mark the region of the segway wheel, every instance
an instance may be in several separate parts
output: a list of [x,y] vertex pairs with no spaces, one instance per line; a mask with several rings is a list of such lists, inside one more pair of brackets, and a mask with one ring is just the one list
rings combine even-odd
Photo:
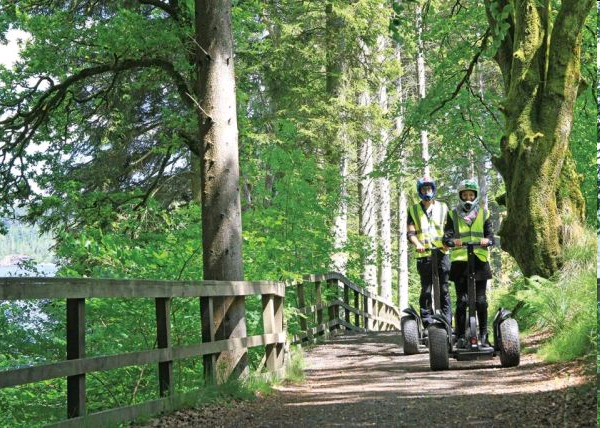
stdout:
[[429,336],[429,350],[430,366],[431,370],[445,370],[449,368],[448,334],[446,329],[440,326],[433,325],[428,328]]
[[520,350],[519,331],[517,321],[511,318],[508,318],[501,323],[499,327],[500,332],[499,339],[500,360],[503,367],[514,367],[519,365],[520,361]]
[[419,345],[419,335],[417,323],[414,318],[407,317],[403,317],[401,321],[402,335],[403,333],[404,343],[403,347],[405,355],[411,355],[419,353],[418,347]]

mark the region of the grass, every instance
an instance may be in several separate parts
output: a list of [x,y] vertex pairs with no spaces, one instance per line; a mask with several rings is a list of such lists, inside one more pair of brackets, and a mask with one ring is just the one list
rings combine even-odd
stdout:
[[[187,408],[197,408],[215,404],[225,407],[232,405],[239,401],[248,401],[272,394],[274,387],[284,381],[295,383],[301,382],[305,379],[304,366],[304,356],[301,347],[291,347],[287,359],[284,375],[280,378],[260,373],[252,373],[244,379],[230,381],[217,385],[207,385],[201,388],[178,396],[178,402],[170,412]],[[135,423],[146,423],[157,415],[150,414],[136,417]],[[130,422],[120,424],[107,425],[107,427],[124,427],[129,426]]]

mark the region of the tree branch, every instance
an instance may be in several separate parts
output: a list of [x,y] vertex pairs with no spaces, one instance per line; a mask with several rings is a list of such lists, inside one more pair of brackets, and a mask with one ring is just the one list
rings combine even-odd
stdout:
[[463,85],[468,82],[475,66],[477,64],[478,60],[482,53],[486,48],[488,39],[491,29],[488,27],[483,37],[481,45],[479,50],[474,56],[471,60],[465,74],[451,95],[447,98],[443,100],[440,105],[432,110],[429,114],[430,118],[438,111],[442,109],[447,103],[456,97],[459,93]]

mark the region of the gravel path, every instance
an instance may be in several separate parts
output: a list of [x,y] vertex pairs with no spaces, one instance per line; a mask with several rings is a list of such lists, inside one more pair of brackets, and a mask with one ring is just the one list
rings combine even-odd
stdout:
[[596,393],[595,376],[584,373],[580,364],[567,364],[553,365],[541,362],[534,354],[522,354],[520,366],[512,368],[502,368],[498,357],[484,361],[458,362],[451,358],[449,371],[432,372],[429,368],[429,358],[426,352],[409,356],[402,354],[401,339],[397,333],[372,333],[339,336],[330,340],[326,346],[315,346],[305,350],[307,380],[301,384],[287,384],[278,388],[274,394],[248,402],[239,402],[226,406],[210,406],[182,411],[149,421],[147,427],[449,427],[596,427]]

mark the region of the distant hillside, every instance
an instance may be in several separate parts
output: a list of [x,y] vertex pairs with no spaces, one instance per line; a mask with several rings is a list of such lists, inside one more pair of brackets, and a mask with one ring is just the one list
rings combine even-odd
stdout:
[[53,239],[47,234],[40,235],[39,230],[36,226],[30,226],[9,220],[3,219],[3,223],[7,226],[8,231],[8,235],[0,235],[0,258],[10,255],[27,255],[39,263],[43,263],[52,262],[54,258],[51,249],[54,243]]

